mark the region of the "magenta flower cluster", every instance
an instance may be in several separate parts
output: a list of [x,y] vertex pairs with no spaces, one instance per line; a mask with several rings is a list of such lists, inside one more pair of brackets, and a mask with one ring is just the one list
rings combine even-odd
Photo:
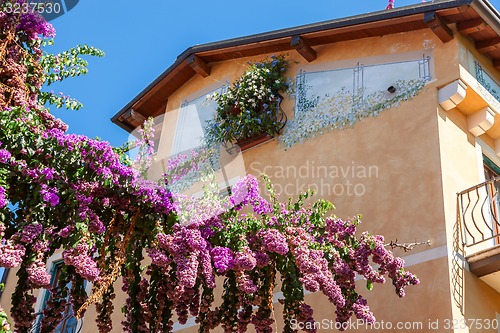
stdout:
[[302,282],[306,290],[313,292],[320,290],[328,297],[329,301],[336,305],[337,309],[345,307],[346,301],[340,287],[335,280],[333,275],[329,268],[329,263],[324,256],[324,252],[321,250],[309,249],[309,245],[314,242],[314,238],[301,227],[288,227],[286,231],[289,236],[289,241],[291,246],[291,250],[295,258],[298,269],[302,276],[299,280]]
[[55,188],[51,188],[44,184],[42,184],[40,192],[44,201],[48,203],[53,207],[59,204],[60,199],[58,195],[57,196],[58,190]]
[[172,235],[166,235],[160,234],[158,237],[160,247],[168,252],[177,266],[177,276],[180,286],[191,288],[196,284],[196,279],[199,272],[206,279],[206,283],[211,287],[215,286],[212,268],[210,261],[209,250],[209,244],[202,236],[200,231],[194,228],[188,227],[177,227]]
[[289,250],[288,243],[286,238],[279,230],[273,229],[262,229],[257,232],[256,237],[261,242],[263,250],[268,253],[275,253],[279,255],[286,255]]
[[90,248],[88,244],[84,242],[80,242],[76,247],[64,250],[62,256],[66,265],[75,266],[76,272],[84,278],[89,281],[96,281],[99,277],[100,272],[95,261],[94,261],[90,252]]
[[36,11],[27,10],[22,10],[21,15],[19,19],[19,24],[17,28],[19,30],[24,31],[29,39],[38,39],[40,34],[45,37],[55,37],[55,30],[53,26],[49,23]]
[[[54,29],[37,13],[28,13],[24,10],[18,15],[0,10],[0,33],[3,37],[0,43],[0,70],[3,83],[0,87],[0,201],[1,217],[0,267],[13,268],[21,266],[18,287],[12,298],[16,308],[14,318],[17,331],[23,332],[32,326],[34,309],[31,295],[34,288],[47,287],[50,279],[46,271],[45,260],[58,249],[63,249],[64,269],[74,276],[68,291],[71,295],[73,306],[81,306],[88,295],[81,292],[83,288],[83,278],[98,285],[107,274],[106,267],[98,266],[97,251],[104,239],[123,240],[128,231],[123,229],[131,223],[131,217],[141,212],[141,220],[155,221],[170,218],[173,205],[170,194],[162,185],[143,181],[139,172],[123,162],[123,156],[106,142],[66,133],[67,126],[38,103],[39,92],[46,77],[46,58],[42,58],[41,38],[54,36]],[[145,236],[145,243],[153,238],[153,227],[147,226],[149,234],[132,229],[134,240]],[[205,265],[207,271],[210,267],[210,257],[205,254]],[[52,317],[50,327],[55,327],[60,318]],[[134,246],[126,247],[126,251],[139,252]],[[28,3],[24,0],[15,0],[22,6]],[[55,309],[62,303],[55,301]],[[16,209],[19,214],[14,214],[10,209]],[[151,136],[147,143],[152,147]],[[114,233],[112,237],[107,234],[110,230]],[[114,251],[111,246],[104,251]],[[0,9],[9,4],[3,2]],[[151,154],[151,148],[145,152]]]
[[7,163],[9,160],[11,156],[10,152],[6,150],[2,149],[0,149],[0,163]]
[[272,212],[271,204],[262,197],[259,192],[259,187],[257,179],[254,177],[248,176],[243,178],[233,186],[232,190],[232,194],[230,200],[237,210],[250,203],[254,212],[258,214],[267,214]]
[[0,186],[0,209],[6,207],[8,203],[6,196],[6,191],[4,187]]
[[25,254],[26,248],[20,244],[15,244],[11,241],[2,240],[0,247],[0,267],[9,268],[13,268],[19,266]]
[[367,242],[370,244],[372,259],[374,263],[379,265],[379,272],[382,274],[387,274],[388,277],[391,278],[396,289],[396,293],[401,297],[405,297],[405,293],[404,289],[406,286],[419,284],[418,278],[410,272],[404,271],[404,262],[400,257],[395,257],[393,253],[384,246],[384,240],[383,236],[374,236],[366,234],[363,234],[362,238],[362,242]]
[[[237,270],[246,271],[250,271],[254,269],[257,265],[257,261],[255,253],[247,246],[244,246],[240,251],[235,253],[234,256],[234,266]],[[215,263],[215,259],[214,257],[214,261]]]
[[[356,293],[356,276],[361,275],[372,283],[383,283],[386,275],[392,279],[398,295],[403,296],[405,286],[419,283],[417,279],[403,269],[402,262],[383,246],[383,237],[362,233],[358,239],[356,232],[359,219],[344,220],[328,215],[328,206],[322,210],[317,206],[308,206],[267,202],[260,193],[257,178],[247,175],[233,187],[230,201],[233,207],[219,216],[187,225],[175,225],[170,233],[157,233],[157,247],[146,250],[153,263],[168,279],[172,279],[171,269],[175,272],[172,290],[168,292],[172,307],[184,323],[189,313],[198,317],[203,327],[215,327],[221,324],[225,330],[237,329],[243,332],[250,323],[260,332],[266,332],[270,330],[274,321],[265,315],[265,299],[274,296],[267,293],[274,280],[269,280],[269,267],[275,267],[286,258],[293,267],[292,271],[280,270],[282,277],[295,271],[293,280],[300,282],[300,289],[293,292],[284,290],[285,304],[293,304],[295,311],[287,311],[286,316],[291,316],[304,323],[314,321],[312,308],[304,302],[302,287],[311,292],[321,291],[336,308],[337,322],[347,322],[353,315],[369,324],[376,320],[365,299]],[[220,308],[212,309],[209,302],[200,296],[199,287],[214,288],[217,275],[226,278],[224,303]],[[246,309],[237,315],[222,314],[218,311],[228,311],[229,307]],[[253,311],[255,305],[261,310]]]
[[31,244],[34,240],[40,236],[43,230],[43,226],[39,223],[35,223],[25,226],[21,232],[21,236],[20,241],[27,244]]
[[223,273],[233,268],[234,266],[234,254],[232,250],[226,247],[221,247],[219,246],[212,249],[211,253],[213,260],[214,266],[219,273]]
[[45,264],[43,260],[37,259],[27,267],[28,279],[35,287],[40,288],[46,288],[50,286],[51,279],[51,275],[47,272]]

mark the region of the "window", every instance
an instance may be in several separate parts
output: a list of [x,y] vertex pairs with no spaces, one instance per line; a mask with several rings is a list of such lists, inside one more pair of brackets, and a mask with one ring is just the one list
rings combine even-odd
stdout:
[[[0,267],[0,284],[5,284],[7,279],[7,276],[10,270],[2,267]],[[0,297],[1,297],[3,292],[2,288],[0,288]]]
[[487,156],[483,155],[485,178],[487,181],[495,178],[499,176],[500,174],[500,169],[494,162],[490,160]]
[[[500,168],[487,157],[483,155],[485,178],[488,183],[486,185],[486,189],[488,196],[490,208],[491,222],[491,226],[489,226],[493,235],[500,235],[500,180],[498,177],[500,176]],[[496,244],[500,244],[500,236],[494,238]]]
[[[63,313],[63,319],[53,332],[58,333],[77,333],[77,328],[81,326],[81,320],[77,320],[74,314],[72,306],[69,301]],[[52,288],[57,286],[61,277],[62,270],[63,266],[63,261],[57,261],[59,262],[54,262],[51,271],[51,284]],[[43,294],[43,302],[38,313],[35,329],[32,331],[39,333],[41,328],[41,322],[43,315],[43,309],[45,308],[46,304],[50,297],[49,291],[45,290]],[[66,285],[68,289],[71,288],[71,282]],[[69,299],[69,296],[66,298]]]
[[[204,144],[203,139],[205,132],[206,122],[214,118],[217,107],[217,102],[207,98],[207,94],[204,94],[190,101],[186,101],[181,105],[174,136],[172,150],[168,160],[164,173],[168,180],[168,187],[171,192],[178,193],[183,193],[201,180],[202,175],[207,172],[211,172],[220,169],[219,162],[220,155],[207,148]],[[226,85],[209,92],[209,96],[215,93],[224,93],[227,87]]]

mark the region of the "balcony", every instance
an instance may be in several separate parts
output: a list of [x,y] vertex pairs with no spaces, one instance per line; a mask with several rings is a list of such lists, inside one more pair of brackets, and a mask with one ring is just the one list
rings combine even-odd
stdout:
[[500,176],[458,193],[459,210],[461,225],[461,240],[470,271],[500,293]]
[[490,76],[479,67],[476,68],[476,76],[473,76],[467,69],[460,65],[459,68],[459,78],[440,88],[439,89],[438,97],[440,106],[446,111],[457,110],[466,117],[467,126],[467,130],[477,138],[485,134],[491,138],[494,142],[496,154],[500,157],[500,100],[497,98],[500,93],[500,88]]

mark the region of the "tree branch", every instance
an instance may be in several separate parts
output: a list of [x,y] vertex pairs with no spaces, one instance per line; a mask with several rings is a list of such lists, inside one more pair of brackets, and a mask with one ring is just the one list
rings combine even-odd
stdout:
[[398,243],[398,241],[397,239],[394,241],[391,240],[390,243],[384,245],[384,246],[389,247],[391,247],[391,249],[400,248],[404,250],[406,252],[413,250],[416,246],[422,245],[426,245],[430,246],[431,245],[430,240],[425,241],[421,242],[405,243]]

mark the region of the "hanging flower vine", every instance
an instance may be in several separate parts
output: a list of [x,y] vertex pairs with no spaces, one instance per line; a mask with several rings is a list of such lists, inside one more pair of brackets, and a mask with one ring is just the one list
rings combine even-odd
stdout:
[[279,133],[284,125],[279,115],[279,105],[282,99],[281,93],[286,92],[290,87],[290,81],[285,75],[288,65],[288,61],[284,55],[272,56],[268,59],[250,64],[250,68],[237,80],[233,84],[226,93],[216,93],[209,97],[218,103],[215,118],[207,122],[205,138],[207,145],[211,146],[218,143],[229,143],[251,138],[263,134],[273,136]]

